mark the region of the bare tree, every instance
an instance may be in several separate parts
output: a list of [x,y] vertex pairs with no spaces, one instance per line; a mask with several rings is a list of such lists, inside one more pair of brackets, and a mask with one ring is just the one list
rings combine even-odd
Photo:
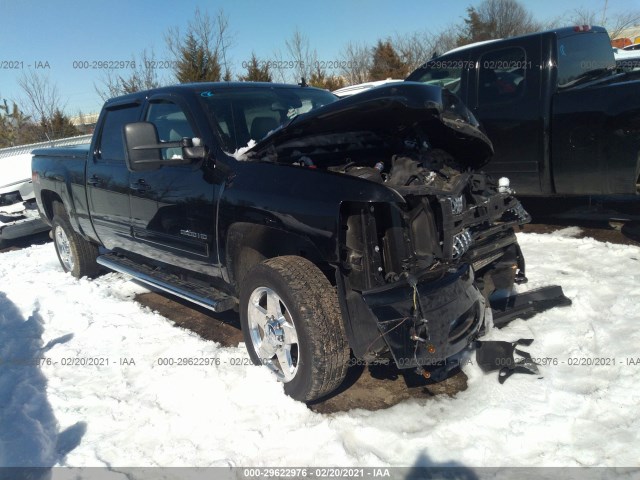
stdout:
[[456,47],[457,45],[457,41],[460,31],[460,25],[450,25],[442,31],[436,34],[433,43],[435,50],[431,54],[429,58],[440,55]]
[[343,51],[341,57],[340,73],[344,77],[347,84],[352,85],[369,82],[369,73],[372,63],[372,52],[371,47],[363,43],[356,43],[350,42]]
[[122,77],[117,70],[105,70],[102,74],[99,85],[94,82],[94,89],[103,102],[111,98],[124,94],[121,82]]
[[33,132],[40,140],[62,138],[69,136],[76,135],[77,131],[64,111],[65,106],[62,102],[60,94],[56,84],[50,80],[46,74],[30,70],[22,73],[18,80],[18,84],[22,90],[24,95],[21,103],[27,106],[26,109],[33,121],[31,125]]
[[624,32],[627,29],[634,26],[640,25],[640,11],[636,10],[637,11],[627,12],[625,15],[619,14],[610,19],[607,19],[604,25],[607,29],[611,39],[619,38]]
[[458,35],[460,34],[460,27],[455,25],[450,25],[445,29],[437,33],[432,33],[428,31],[420,31],[404,34],[397,34],[392,41],[393,46],[400,56],[404,64],[408,65],[410,72],[422,65],[434,56],[440,55],[455,47]]
[[[391,45],[400,58],[402,63],[409,72],[417,68],[436,55],[442,54],[456,46],[457,39],[460,33],[460,27],[456,25],[450,25],[443,30],[437,33],[426,31],[419,31],[403,34],[397,34],[391,41]],[[339,71],[346,84],[351,85],[368,82],[372,80],[370,73],[374,59],[374,48],[363,43],[349,42],[341,53],[341,67]]]
[[297,83],[303,78],[308,81],[314,73],[317,65],[317,53],[315,49],[311,49],[309,38],[296,28],[291,37],[285,41],[285,54],[280,51],[275,52],[274,56],[276,61],[273,70],[279,81],[286,83]]
[[6,99],[2,99],[2,103],[0,103],[0,148],[34,142],[40,139],[38,135],[37,129],[29,116],[26,116],[14,101],[10,107]]
[[25,106],[26,113],[34,120],[40,122],[45,122],[53,117],[57,111],[63,111],[65,106],[62,101],[57,85],[49,79],[48,75],[31,70],[23,72],[18,78],[17,83],[22,90],[24,96],[19,103]]
[[103,101],[118,96],[159,87],[168,83],[165,79],[161,78],[158,74],[158,67],[162,66],[155,59],[155,54],[152,48],[149,54],[145,48],[138,56],[132,55],[131,65],[134,65],[127,75],[122,75],[120,70],[106,70],[100,80],[100,85],[94,84],[94,88]]
[[535,20],[532,13],[516,0],[485,0],[478,6],[478,12],[482,20],[495,22],[495,33],[498,38],[505,38],[533,32],[540,30],[541,24]]
[[594,9],[582,8],[578,8],[566,13],[554,21],[554,26],[575,25],[598,25],[606,28],[611,39],[617,39],[623,32],[626,29],[640,24],[640,10],[628,10],[623,13],[617,13],[608,15],[605,9],[600,12]]
[[396,34],[392,41],[392,45],[403,61],[411,71],[423,64],[432,56],[434,52],[438,50],[436,44],[436,36],[426,31],[401,34]]
[[568,19],[568,24],[573,25],[595,25],[601,23],[596,21],[596,19],[598,16],[595,10],[580,8],[582,9],[575,9],[569,14]]
[[273,62],[268,61],[267,64],[271,70],[272,77],[273,81],[281,83],[289,83],[293,81],[291,80],[299,81],[299,79],[291,78],[290,70],[283,68],[285,60],[282,51],[276,50],[273,54]]
[[465,25],[458,38],[458,46],[474,42],[492,39],[506,38],[542,30],[542,24],[536,21],[531,12],[524,7],[518,0],[484,0],[476,7],[468,7],[467,16],[464,20]]
[[624,30],[635,26],[640,25],[640,10],[635,10],[633,11],[629,11],[624,14],[617,14],[609,18],[605,18],[603,24],[607,29],[611,39],[614,39],[620,37]]
[[221,9],[217,12],[215,21],[216,33],[216,45],[221,57],[221,63],[224,68],[224,73],[223,78],[226,82],[231,80],[231,71],[229,65],[231,60],[228,56],[228,50],[233,46],[233,35],[229,28],[229,22],[223,10]]

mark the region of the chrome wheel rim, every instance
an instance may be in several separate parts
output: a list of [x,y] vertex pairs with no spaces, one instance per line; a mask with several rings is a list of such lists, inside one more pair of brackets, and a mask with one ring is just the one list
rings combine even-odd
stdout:
[[64,229],[60,226],[56,226],[54,234],[55,244],[61,261],[66,271],[72,271],[75,265],[75,263],[71,249],[71,245],[68,237]]
[[289,309],[279,295],[274,291],[266,287],[259,287],[252,292],[248,304],[248,323],[250,336],[254,350],[263,365],[267,366],[277,377],[281,381],[285,383],[292,381],[297,372],[299,363],[299,349],[297,332]]

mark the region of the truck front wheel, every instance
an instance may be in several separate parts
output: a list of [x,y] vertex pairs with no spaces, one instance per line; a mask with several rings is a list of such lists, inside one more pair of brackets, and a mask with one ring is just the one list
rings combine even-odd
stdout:
[[64,208],[61,203],[57,202],[53,205],[54,215],[52,221],[52,235],[57,255],[60,262],[65,272],[70,272],[74,277],[79,278],[84,276],[93,277],[97,275],[99,271],[99,265],[95,262],[98,255],[98,247],[79,236],[73,229],[70,223],[69,218]]
[[285,393],[297,400],[306,402],[318,399],[336,389],[344,381],[349,359],[349,349],[335,290],[327,279],[315,265],[304,258],[292,256],[283,256],[267,260],[253,267],[244,278],[240,291],[240,319],[247,350],[254,364],[267,366],[284,385]]

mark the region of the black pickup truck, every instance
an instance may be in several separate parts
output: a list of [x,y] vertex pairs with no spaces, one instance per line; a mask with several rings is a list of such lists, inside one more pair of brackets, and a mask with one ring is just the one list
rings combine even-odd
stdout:
[[559,29],[501,40],[486,41],[455,49],[431,60],[411,74],[407,80],[445,87],[459,96],[483,126],[495,149],[495,155],[485,169],[490,174],[509,177],[518,195],[545,196],[629,196],[632,200],[640,191],[640,71],[618,73],[608,33],[602,27],[583,27]]
[[41,215],[51,226],[55,247],[63,269],[77,277],[96,275],[102,266],[128,275],[215,311],[238,308],[250,359],[271,369],[292,397],[307,402],[332,392],[343,381],[351,354],[365,362],[394,360],[399,368],[410,368],[434,377],[452,368],[453,360],[475,340],[485,323],[486,299],[497,289],[507,289],[524,278],[524,260],[513,229],[531,220],[504,182],[499,185],[479,170],[492,156],[492,145],[458,97],[441,88],[419,84],[400,84],[341,100],[326,91],[303,86],[252,83],[188,84],[142,92],[109,100],[103,108],[90,146],[35,150],[32,162],[35,193]]

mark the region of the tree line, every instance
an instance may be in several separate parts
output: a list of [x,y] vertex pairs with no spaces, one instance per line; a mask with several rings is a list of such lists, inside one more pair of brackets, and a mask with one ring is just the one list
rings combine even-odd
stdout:
[[70,119],[64,112],[65,107],[56,85],[47,76],[31,70],[21,75],[18,80],[19,86],[23,93],[23,97],[18,101],[14,100],[10,102],[6,99],[2,99],[0,105],[0,148],[70,137],[84,133],[72,124]]
[[[390,78],[403,79],[413,70],[430,59],[453,48],[479,41],[515,36],[564,25],[600,24],[606,26],[613,39],[623,29],[640,23],[640,11],[627,11],[619,15],[607,15],[605,11],[583,9],[572,11],[554,19],[540,21],[518,0],[484,0],[476,6],[469,6],[460,22],[451,24],[439,32],[421,31],[380,38],[372,45],[352,41],[343,48],[336,61],[321,61],[309,38],[297,28],[281,48],[275,51],[269,60],[261,59],[253,51],[249,58],[241,62],[242,72],[233,72],[231,53],[235,41],[227,15],[221,9],[213,16],[197,8],[183,31],[177,27],[170,28],[164,37],[170,60],[168,70],[159,69],[154,50],[146,48],[132,57],[134,67],[125,74],[118,70],[105,71],[94,87],[102,101],[115,96],[177,83],[213,81],[251,81],[297,83],[302,81],[311,86],[333,90],[349,85]],[[19,84],[25,95],[19,103],[5,101],[0,106],[0,147],[81,134],[64,113],[64,107],[56,87],[43,75],[30,72],[20,77]],[[171,73],[161,76],[159,71]]]

